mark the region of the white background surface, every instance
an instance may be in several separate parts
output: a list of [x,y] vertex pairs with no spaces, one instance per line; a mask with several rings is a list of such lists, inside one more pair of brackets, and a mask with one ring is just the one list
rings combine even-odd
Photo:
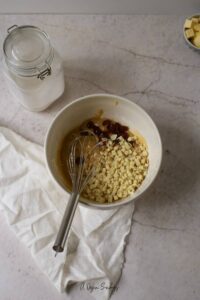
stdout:
[[[81,96],[98,92],[107,92],[124,96],[139,104],[150,114],[157,124],[163,141],[164,157],[160,175],[153,187],[137,204],[131,233],[126,251],[126,261],[118,292],[113,296],[113,300],[127,299],[132,300],[199,300],[200,290],[200,217],[200,173],[199,169],[200,155],[200,123],[199,119],[200,107],[200,64],[199,53],[193,51],[185,44],[182,34],[183,17],[169,16],[72,16],[33,15],[29,16],[0,16],[0,43],[2,44],[7,28],[14,24],[32,24],[40,27],[49,33],[52,41],[64,59],[66,86],[65,94],[53,105],[43,113],[32,113],[25,110],[10,95],[0,72],[0,125],[9,127],[32,141],[43,144],[46,131],[54,115],[69,102]],[[78,289],[74,289],[67,295],[60,295],[38,268],[25,247],[17,239],[9,229],[2,214],[0,220],[0,300],[50,300],[79,299],[88,300],[93,299]]]

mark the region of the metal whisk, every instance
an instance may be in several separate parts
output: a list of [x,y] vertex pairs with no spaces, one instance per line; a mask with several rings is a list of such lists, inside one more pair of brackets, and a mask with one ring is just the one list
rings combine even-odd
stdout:
[[80,135],[74,137],[68,148],[67,155],[67,165],[72,184],[72,191],[71,196],[69,200],[61,223],[53,249],[57,253],[63,251],[71,226],[78,203],[80,195],[83,190],[87,184],[89,180],[94,173],[98,157],[98,149],[101,143],[93,132],[86,130],[80,133]]

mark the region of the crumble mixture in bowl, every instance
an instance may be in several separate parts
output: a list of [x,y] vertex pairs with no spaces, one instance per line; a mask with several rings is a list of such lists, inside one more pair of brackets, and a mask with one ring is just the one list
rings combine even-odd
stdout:
[[89,181],[87,186],[82,193],[80,198],[79,203],[89,208],[106,209],[112,209],[129,203],[141,197],[150,187],[158,174],[160,168],[162,157],[162,145],[159,133],[155,124],[149,115],[138,105],[131,101],[119,96],[107,94],[94,94],[77,99],[63,108],[54,119],[51,124],[47,133],[45,143],[45,151],[46,165],[50,175],[59,188],[65,193],[69,195],[70,190],[70,184],[65,171],[65,176],[63,176],[63,171],[58,162],[58,155],[61,150],[63,142],[68,135],[75,130],[86,128],[97,134],[104,144],[99,150],[99,154],[100,158],[97,165],[95,176]]
[[[99,140],[98,160],[95,161],[94,174],[89,181],[82,193],[83,198],[101,203],[110,203],[127,197],[134,193],[141,184],[147,174],[149,163],[147,146],[143,137],[138,134],[131,132],[128,127],[112,120],[95,117],[85,122],[68,134],[63,140],[60,151],[58,153],[58,164],[61,168],[63,177],[66,181],[66,185],[71,191],[71,183],[67,165],[67,161],[69,153],[67,149],[74,135],[79,134],[88,133],[87,129],[97,136],[97,141]],[[79,164],[84,161],[84,157],[75,162]]]

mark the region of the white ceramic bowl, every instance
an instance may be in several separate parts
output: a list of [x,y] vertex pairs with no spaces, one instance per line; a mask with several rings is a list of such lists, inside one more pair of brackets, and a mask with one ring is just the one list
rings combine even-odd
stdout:
[[104,203],[106,204],[95,203],[81,197],[79,202],[90,207],[106,209],[117,207],[131,202],[140,196],[150,187],[158,173],[161,164],[162,156],[162,146],[160,136],[156,126],[148,114],[141,108],[133,102],[118,96],[106,94],[94,94],[77,99],[62,109],[55,118],[51,124],[46,136],[45,146],[46,164],[51,175],[55,182],[67,193],[69,193],[62,181],[62,177],[56,163],[56,157],[58,150],[58,148],[63,138],[66,134],[84,121],[94,116],[99,110],[103,110],[103,117],[112,119],[119,122],[124,125],[127,125],[130,129],[137,130],[145,139],[148,145],[149,157],[149,167],[147,176],[138,189],[133,195],[113,203]]

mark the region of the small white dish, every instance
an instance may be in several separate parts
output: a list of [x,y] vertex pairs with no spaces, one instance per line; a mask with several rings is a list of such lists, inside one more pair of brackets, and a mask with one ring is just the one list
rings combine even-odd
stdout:
[[68,194],[66,187],[62,181],[62,177],[56,163],[56,157],[58,152],[58,148],[66,134],[73,129],[78,126],[84,121],[94,116],[101,110],[103,111],[103,117],[112,119],[128,126],[130,130],[136,130],[144,137],[147,143],[149,155],[149,169],[146,177],[136,192],[132,195],[124,199],[111,203],[99,203],[90,201],[82,197],[81,196],[79,202],[92,208],[109,209],[118,207],[130,203],[142,195],[151,186],[159,171],[162,158],[162,145],[160,136],[157,127],[149,115],[139,106],[133,102],[119,96],[107,94],[94,94],[77,99],[63,108],[54,119],[50,126],[46,136],[45,145],[45,152],[47,169],[48,169],[53,179],[58,185],[63,190]]
[[[200,51],[200,48],[194,45],[187,37],[185,33],[185,29],[183,24],[183,35],[186,42],[191,48],[195,50]],[[196,17],[200,18],[200,15],[194,14],[196,15],[193,15],[189,17],[186,18],[185,21],[188,19],[189,20],[193,18],[197,18]],[[184,23],[185,25],[185,22]]]

